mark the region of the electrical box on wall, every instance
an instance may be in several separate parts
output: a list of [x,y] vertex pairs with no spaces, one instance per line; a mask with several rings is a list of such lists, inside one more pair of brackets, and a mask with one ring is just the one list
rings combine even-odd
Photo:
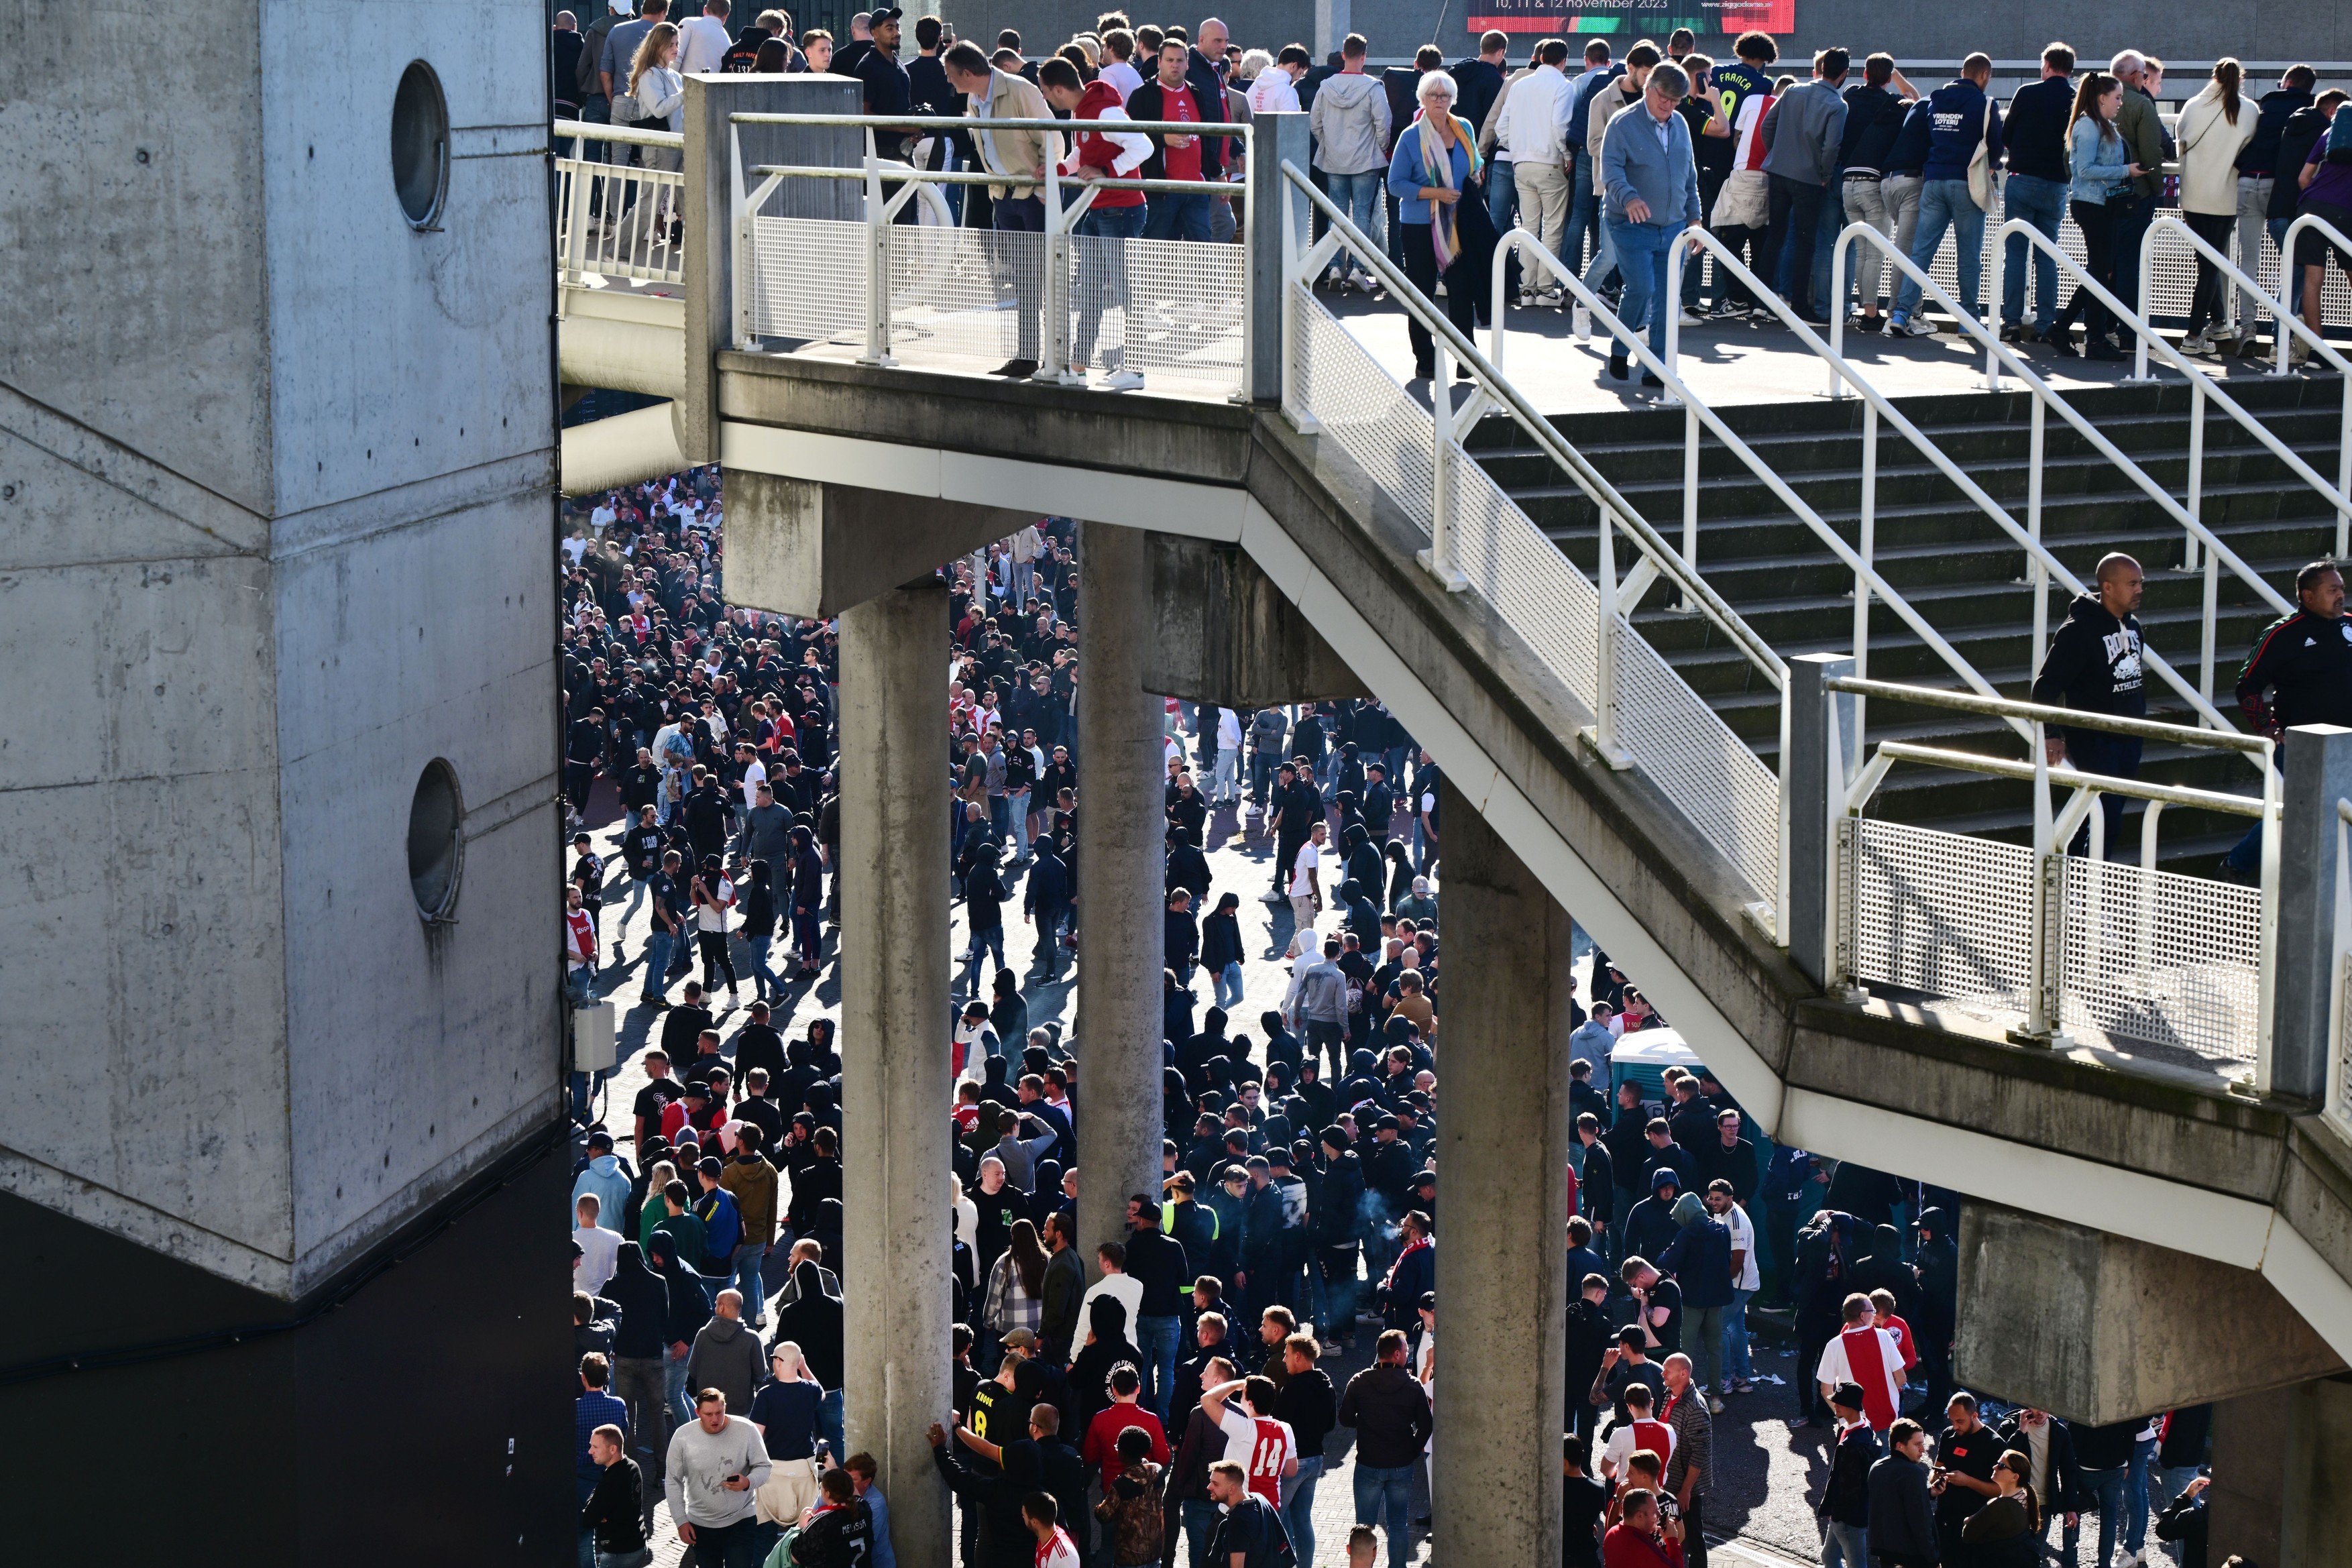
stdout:
[[600,1002],[572,1010],[573,1071],[587,1073],[611,1070],[616,1063],[616,1049],[614,1011],[611,1002]]

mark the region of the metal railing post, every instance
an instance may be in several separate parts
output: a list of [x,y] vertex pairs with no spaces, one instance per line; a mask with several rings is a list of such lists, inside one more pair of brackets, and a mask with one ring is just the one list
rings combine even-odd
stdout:
[[566,216],[565,250],[566,254],[564,281],[573,287],[580,284],[584,268],[587,240],[588,208],[596,176],[591,171],[591,163],[583,157],[576,161],[570,177],[571,189]]
[[1434,372],[1432,382],[1433,477],[1433,518],[1431,548],[1416,552],[1420,563],[1442,582],[1449,593],[1466,590],[1468,578],[1456,567],[1454,551],[1454,465],[1451,452],[1454,443],[1454,410],[1451,395],[1453,356],[1449,345],[1442,339],[1433,341]]
[[[1664,309],[1670,301],[1674,307],[1666,316],[1664,363],[1675,376],[1679,376],[1679,349],[1682,279],[1692,247],[1684,237],[1685,231],[1679,231],[1670,242],[1667,258],[1667,280],[1664,297],[1653,309]],[[1670,405],[1679,401],[1669,390],[1660,402],[1664,405]]]
[[1606,507],[1599,509],[1597,573],[1599,595],[1596,685],[1596,722],[1591,735],[1595,749],[1612,769],[1624,770],[1633,765],[1622,745],[1617,733],[1618,680],[1622,618],[1619,613],[1618,579],[1614,565],[1613,518]]
[[887,238],[890,220],[881,186],[878,163],[869,129],[864,161],[866,182],[865,216],[866,226],[866,345],[858,363],[889,367],[897,363],[891,356]]
[[747,198],[740,128],[730,121],[728,127],[730,167],[730,230],[737,252],[730,270],[733,286],[734,328],[733,340],[739,349],[749,350],[757,347],[753,321],[756,270],[756,243]]
[[[1832,299],[1838,303],[1830,312],[1830,346],[1831,356],[1841,356],[1845,312],[1843,309],[1847,260],[1851,247],[1850,232],[1842,232],[1832,245]],[[1835,357],[1825,360],[1828,375],[1827,395],[1834,400],[1853,395],[1840,373]],[[1874,296],[1870,303],[1874,310],[1876,301]]]
[[2064,855],[2054,844],[2045,728],[2036,720],[2032,741],[2034,771],[2033,830],[2034,873],[2029,924],[2028,1023],[2018,1037],[2021,1043],[2050,1046],[2063,1034],[2063,954],[2060,950],[2063,925]]
[[1701,424],[1696,408],[1686,408],[1684,461],[1684,502],[1682,559],[1695,572],[1697,567],[1699,515],[1699,470]]
[[1853,676],[1852,660],[1833,654],[1808,654],[1790,659],[1784,705],[1788,718],[1780,768],[1788,813],[1786,833],[1788,875],[1780,937],[1801,971],[1832,995],[1853,995],[1851,964],[1843,958],[1849,921],[1841,828],[1848,823],[1849,749],[1845,737],[1856,727],[1853,695],[1832,690],[1827,683]]
[[1041,382],[1084,384],[1083,377],[1071,376],[1070,273],[1071,249],[1057,162],[1048,147],[1042,191],[1045,225],[1042,264],[1045,270],[1042,307],[1045,316],[1040,363],[1031,378]]
[[[2191,378],[2191,424],[2189,447],[2186,511],[2201,524],[2201,505],[2206,417],[2206,384],[2202,374]],[[2185,531],[2183,571],[2196,571],[2199,561],[2199,540],[2195,531]]]
[[[1878,458],[1878,415],[1874,405],[1864,403],[1862,441],[1862,468],[1857,552],[1863,567],[1854,576],[1852,672],[1854,679],[1868,678],[1869,628],[1872,595],[1870,582],[1874,571],[1875,511]],[[1853,700],[1854,768],[1860,767],[1864,699],[1857,694]]]
[[2028,533],[2034,548],[2029,552],[2029,582],[2032,592],[2032,635],[2028,656],[2029,668],[2038,666],[2047,643],[2049,572],[2042,552],[2046,438],[2046,405],[2040,397],[2033,398],[2031,417],[2028,488]]

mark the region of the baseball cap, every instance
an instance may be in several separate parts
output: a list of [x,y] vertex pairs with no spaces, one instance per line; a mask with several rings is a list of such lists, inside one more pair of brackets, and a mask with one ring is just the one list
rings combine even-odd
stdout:
[[601,1147],[609,1151],[614,1146],[614,1138],[608,1131],[598,1129],[590,1132],[586,1141],[589,1147],[593,1148]]

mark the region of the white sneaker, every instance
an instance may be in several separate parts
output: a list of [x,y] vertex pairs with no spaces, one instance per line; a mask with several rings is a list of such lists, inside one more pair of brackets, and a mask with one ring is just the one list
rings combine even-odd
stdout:
[[1518,307],[1523,309],[1531,308],[1536,304],[1538,297],[1533,290],[1523,289],[1518,292],[1516,302]]
[[1348,279],[1349,283],[1362,292],[1369,294],[1376,291],[1379,286],[1375,279],[1366,271],[1360,268],[1353,271]]
[[2201,355],[2214,353],[2214,345],[2203,333],[2185,335],[2179,342],[2178,351],[2182,353]]
[[1694,309],[1686,307],[1681,310],[1679,320],[1681,324],[1686,326],[1701,326],[1708,324],[1710,320],[1705,313]]
[[1891,335],[1913,337],[1934,336],[1937,330],[1921,318],[1914,318],[1890,330]]
[[1104,390],[1123,391],[1140,389],[1145,385],[1145,378],[1142,373],[1129,369],[1122,369],[1109,374],[1102,384]]

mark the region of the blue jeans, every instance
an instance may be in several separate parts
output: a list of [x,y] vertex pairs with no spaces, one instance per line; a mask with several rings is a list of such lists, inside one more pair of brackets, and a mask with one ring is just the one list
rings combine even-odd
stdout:
[[648,938],[644,975],[644,997],[649,1001],[661,1000],[667,988],[667,977],[675,941],[671,933],[656,926]]
[[[1598,196],[1593,184],[1591,158],[1587,151],[1580,147],[1576,152],[1566,229],[1559,257],[1570,271],[1579,270],[1587,235],[1599,236]],[[1398,776],[1392,772],[1391,780]]]
[[844,1396],[842,1388],[837,1387],[826,1392],[821,1404],[818,1419],[820,1434],[830,1446],[833,1465],[838,1467],[848,1455],[844,1434]]
[[688,1357],[671,1359],[666,1350],[663,1363],[665,1403],[675,1423],[684,1424],[694,1420],[693,1407],[687,1395],[687,1376]]
[[761,1242],[746,1242],[739,1245],[734,1251],[730,1284],[742,1295],[745,1305],[744,1318],[747,1322],[765,1317],[762,1279],[762,1264],[766,1248]]
[[2149,1438],[2136,1441],[2128,1476],[2128,1525],[2124,1542],[2126,1552],[2138,1552],[2145,1544],[2151,1505],[2150,1496],[2151,1472],[2157,1449],[2156,1439]]
[[1867,1531],[1865,1527],[1832,1521],[1826,1521],[1822,1557],[1822,1568],[1870,1568],[1867,1548]]
[[[2293,265],[2291,257],[2282,260],[2283,270],[2291,276],[2287,296],[2289,310],[2300,313],[2303,279],[2303,269]],[[2293,220],[2289,218],[2268,218],[2266,222],[2266,228],[2273,247],[2283,251],[2285,234]],[[2277,328],[2278,336],[2290,336],[2288,329]]]
[[[1612,216],[1605,221],[1605,234],[1625,283],[1618,314],[1627,325],[1639,328],[1646,311],[1651,348],[1655,354],[1664,355],[1667,323],[1675,303],[1666,298],[1667,249],[1676,228],[1666,224],[1630,222]],[[1612,358],[1625,353],[1622,343],[1612,342]]]
[[1000,925],[972,930],[965,958],[970,966],[967,976],[970,984],[969,995],[977,998],[982,973],[981,961],[984,954],[992,953],[999,970],[1006,965],[1003,927]]
[[1139,1316],[1136,1324],[1139,1335],[1138,1347],[1145,1352],[1143,1401],[1158,1414],[1164,1427],[1172,1398],[1173,1374],[1181,1336],[1181,1319],[1174,1316]]
[[1281,1484],[1286,1495],[1279,1510],[1298,1564],[1311,1564],[1314,1560],[1313,1501],[1325,1460],[1318,1456],[1299,1458],[1297,1476]]
[[1213,198],[1203,194],[1159,196],[1149,203],[1142,237],[1149,239],[1171,239],[1207,243],[1211,237],[1210,205]]
[[1746,1306],[1757,1292],[1735,1288],[1733,1302],[1725,1309],[1722,1359],[1723,1374],[1727,1377],[1748,1379],[1753,1376],[1746,1318]]
[[1498,235],[1507,233],[1512,226],[1511,217],[1516,200],[1516,185],[1512,162],[1497,157],[1489,163],[1486,176],[1486,204],[1490,218]]
[[596,1000],[596,967],[592,963],[566,969],[566,992],[572,1005],[575,1008],[586,1006]]
[[1377,242],[1381,237],[1381,197],[1386,170],[1378,169],[1357,174],[1334,174],[1327,175],[1331,201],[1366,237]]
[[1186,1542],[1190,1568],[1207,1568],[1209,1545],[1220,1516],[1216,1505],[1205,1500],[1182,1500],[1179,1506],[1181,1523]]
[[[2005,216],[2023,219],[2053,242],[2057,239],[2071,189],[2066,183],[2013,173],[2009,175],[2004,189]],[[2010,326],[2022,323],[2025,299],[2027,238],[2012,234],[2005,243],[2001,321]],[[2046,335],[2054,324],[2058,302],[2058,275],[2053,258],[2037,247],[2032,258],[2036,330]]]
[[[1026,861],[1031,856],[1028,819],[1031,797],[1029,789],[1008,791],[1006,798],[1009,822],[1015,847],[1015,861]],[[1034,565],[1015,563],[1015,590],[1020,593],[1023,574],[1034,574]],[[1139,220],[1140,209],[1130,209],[1138,212]]]
[[[1811,264],[1810,295],[1817,314],[1833,317],[1847,308],[1844,302],[1831,298],[1831,260],[1836,239],[1849,220],[1843,204],[1843,181],[1842,173],[1834,175],[1827,184],[1816,223],[1814,246]],[[1701,258],[1694,256],[1687,264],[1695,272]]]
[[773,941],[772,937],[762,936],[746,939],[751,958],[750,975],[754,984],[756,998],[766,999],[781,984],[769,963],[769,955]]
[[1376,1468],[1359,1462],[1352,1472],[1356,1523],[1378,1526],[1385,1524],[1388,1538],[1390,1568],[1405,1568],[1410,1555],[1411,1484],[1414,1465]]
[[[1923,272],[1928,271],[1948,229],[1954,232],[1958,268],[1959,303],[1972,317],[1979,313],[1984,212],[1976,205],[1965,180],[1928,180],[1921,185],[1919,213],[1910,260]],[[1894,314],[1896,319],[1907,321],[1919,303],[1923,291],[1916,280],[1906,276],[1897,295]]]
[[1215,1005],[1230,1011],[1239,1006],[1244,997],[1244,979],[1241,963],[1235,961],[1225,965],[1213,979]]
[[2081,1483],[2099,1516],[2099,1524],[2096,1563],[2105,1564],[2112,1561],[2116,1542],[2126,1523],[2126,1499],[2129,1468],[2121,1467],[2104,1469],[2084,1469],[2079,1472]]

